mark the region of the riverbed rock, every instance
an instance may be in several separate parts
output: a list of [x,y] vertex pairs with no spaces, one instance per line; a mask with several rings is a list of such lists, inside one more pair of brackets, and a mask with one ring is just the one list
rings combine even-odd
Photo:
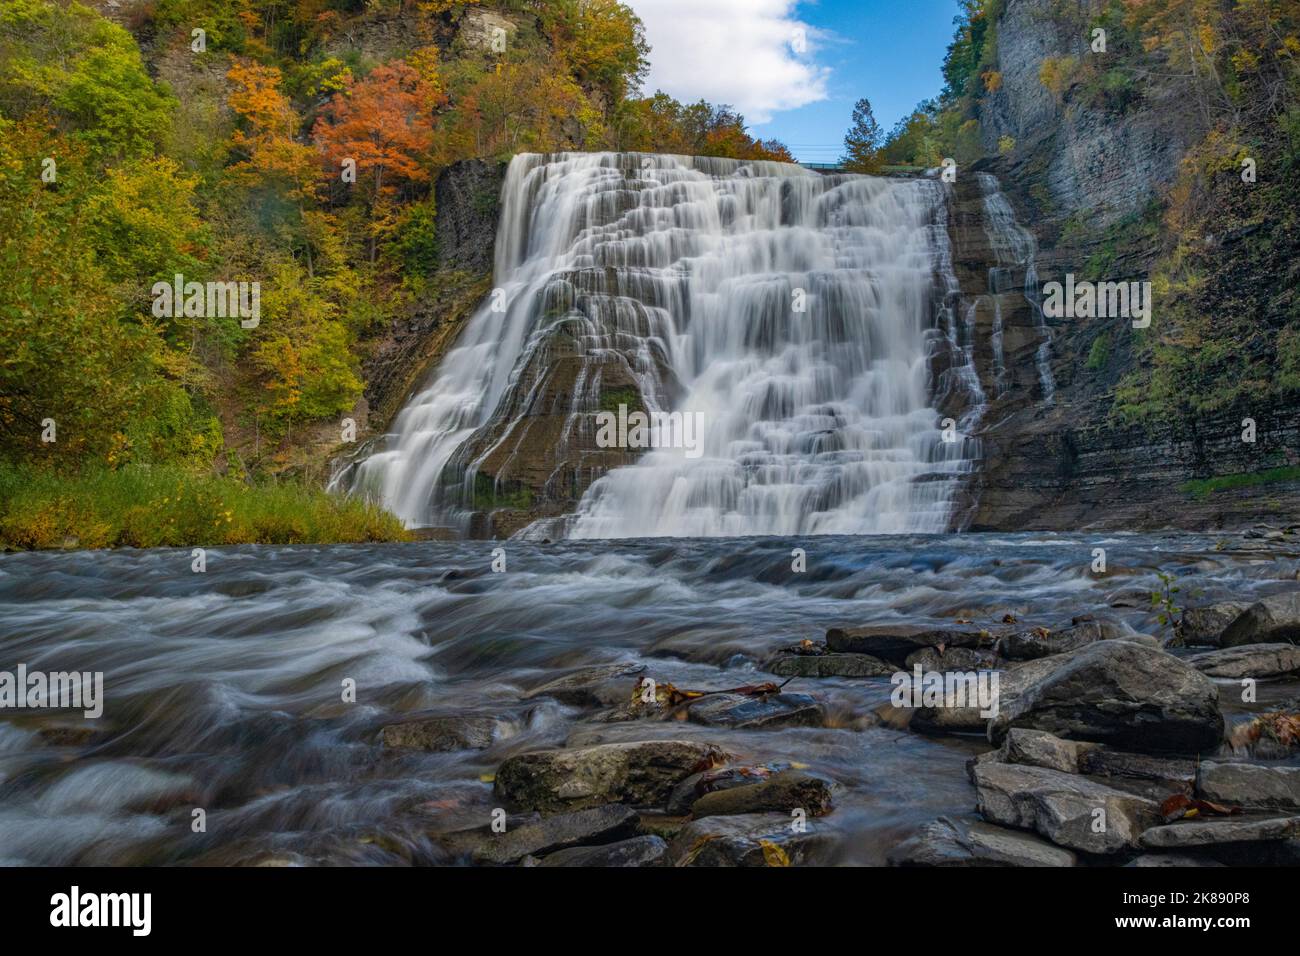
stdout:
[[1185,609],[1178,625],[1178,634],[1185,645],[1206,645],[1219,646],[1222,632],[1244,612],[1249,605],[1243,602],[1219,602],[1214,604]]
[[542,867],[644,867],[660,865],[665,858],[668,845],[660,836],[644,835],[601,846],[585,846],[559,850],[544,857],[538,865]]
[[782,654],[770,661],[765,669],[779,677],[802,677],[813,678],[836,677],[863,678],[889,676],[898,670],[897,666],[865,654],[828,653],[823,655],[804,655]]
[[824,708],[816,699],[806,694],[779,693],[760,696],[733,694],[714,694],[701,699],[691,705],[687,711],[691,722],[734,729],[768,729],[793,726],[823,726],[825,718]]
[[1200,766],[1196,781],[1197,792],[1205,799],[1218,803],[1249,808],[1300,809],[1300,767],[1278,767],[1244,763],[1221,762],[1205,762]]
[[823,778],[797,771],[783,771],[765,780],[742,786],[722,789],[702,795],[691,805],[691,815],[697,819],[709,816],[753,813],[802,809],[807,818],[823,816],[831,811],[833,786],[832,782]]
[[[981,642],[981,631],[946,627],[907,626],[901,625],[837,628],[828,629],[826,637],[828,647],[832,652],[866,654],[898,664],[904,664],[910,654],[927,647],[977,647]],[[991,643],[991,639],[985,637],[985,643]]]
[[1014,660],[1029,660],[1069,652],[1095,642],[1123,637],[1124,633],[1119,626],[1107,621],[1083,620],[1065,628],[1044,633],[1030,630],[1016,632],[1000,639],[998,646],[999,652],[1003,657]]
[[1265,598],[1252,604],[1224,629],[1220,639],[1220,646],[1225,648],[1248,644],[1283,643],[1300,643],[1300,590]]
[[[912,710],[911,729],[925,733],[939,734],[956,733],[986,733],[990,718],[983,707],[968,701],[965,706],[952,706],[948,703],[935,707],[923,706]],[[1063,665],[1065,658],[1053,657],[1024,662],[1006,668],[998,673],[997,698],[999,711],[1038,681]]]
[[552,812],[582,809],[609,803],[623,803],[636,806],[662,806],[679,782],[696,772],[725,762],[726,754],[716,746],[690,740],[667,740],[603,744],[584,748],[533,751],[511,757],[502,763],[495,777],[495,793],[507,803],[521,808]]
[[[905,662],[905,669],[912,672],[918,664],[923,672],[936,671],[972,671],[994,669],[1003,665],[992,651],[960,647],[945,648],[941,651],[936,647],[926,647],[909,655]],[[897,672],[898,667],[891,667],[889,673]]]
[[1141,834],[1141,846],[1149,848],[1165,848],[1172,849],[1240,843],[1275,842],[1286,841],[1300,837],[1300,816],[1257,819],[1224,818],[1192,822],[1182,822],[1152,827]]
[[1067,741],[1045,732],[1024,728],[1012,728],[1004,739],[999,756],[1002,762],[1047,768],[1066,773],[1077,773],[1079,769],[1080,751],[1097,746],[1085,742]]
[[1095,741],[1137,751],[1190,753],[1215,749],[1223,737],[1224,723],[1218,708],[1218,692],[1211,679],[1167,652],[1122,640],[1110,640],[1087,646],[1068,657],[1065,663],[1001,706],[1000,712],[989,724],[989,739],[998,744],[1011,727],[1032,727],[1069,739]]
[[581,845],[608,843],[635,835],[638,814],[628,806],[608,805],[540,818],[516,827],[509,827],[502,833],[489,833],[471,855],[475,863],[503,865],[516,862],[528,856]]
[[1178,794],[1189,796],[1193,793],[1197,769],[1196,760],[1135,753],[1117,750],[1093,744],[1080,751],[1078,771],[1108,786],[1160,802],[1169,797]]
[[[1035,831],[1060,846],[1095,854],[1110,854],[1137,846],[1140,835],[1160,820],[1159,807],[1155,802],[1070,774],[1044,768],[997,763],[976,763],[971,770],[977,793],[977,808],[988,822]],[[1104,826],[1098,826],[1103,817],[1097,811],[1104,811]]]
[[791,827],[792,817],[787,813],[758,813],[728,816],[710,816],[687,824],[669,845],[666,863],[673,866],[712,867],[754,867],[816,864],[831,850],[834,840],[833,831],[823,823],[809,823],[806,830],[798,832]]
[[1201,653],[1188,657],[1186,661],[1210,677],[1228,679],[1239,679],[1243,678],[1266,679],[1300,674],[1300,646],[1289,644],[1246,644]]
[[1032,834],[1004,828],[980,821],[971,822],[942,817],[925,825],[915,834],[888,852],[887,861],[892,866],[938,867],[1066,867],[1075,865],[1077,859],[1074,853],[1056,846]]
[[1124,866],[1137,868],[1200,867],[1219,867],[1224,865],[1211,859],[1193,856],[1188,854],[1175,854],[1143,853]]
[[629,678],[646,670],[645,665],[632,661],[625,661],[582,668],[536,686],[522,695],[522,699],[527,700],[545,696],[573,706],[598,706],[620,702],[630,695],[633,683]]
[[777,763],[757,766],[728,766],[693,774],[678,783],[667,801],[664,812],[671,816],[684,816],[689,814],[692,805],[701,797],[712,792],[751,785],[770,779],[773,775],[790,768],[788,764]]
[[381,737],[384,747],[390,749],[438,752],[472,749],[484,749],[492,745],[505,725],[495,718],[467,716],[436,716],[407,721],[383,727]]

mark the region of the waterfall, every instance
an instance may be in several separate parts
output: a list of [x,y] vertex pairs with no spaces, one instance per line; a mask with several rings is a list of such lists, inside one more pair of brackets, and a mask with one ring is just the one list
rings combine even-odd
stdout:
[[[789,164],[678,156],[605,153],[515,156],[507,172],[496,252],[495,291],[471,319],[424,389],[408,402],[379,448],[342,479],[353,491],[376,496],[411,526],[438,524],[465,529],[482,496],[571,491],[569,513],[536,522],[526,536],[614,537],[936,532],[947,531],[958,485],[971,469],[974,447],[933,408],[929,339],[967,335],[950,311],[954,291],[943,186],[936,180],[819,175]],[[600,429],[617,412],[622,426],[629,415],[700,422],[698,447],[609,448]],[[971,345],[954,343],[956,354],[969,360]]]

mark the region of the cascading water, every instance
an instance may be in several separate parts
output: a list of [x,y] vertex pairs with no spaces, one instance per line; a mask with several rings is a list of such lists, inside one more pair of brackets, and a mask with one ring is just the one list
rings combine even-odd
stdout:
[[431,381],[403,410],[382,447],[347,476],[353,490],[375,494],[410,525],[466,525],[482,469],[496,477],[525,457],[527,430],[542,414],[564,422],[546,440],[551,462],[571,461],[597,445],[597,412],[612,409],[610,394],[636,409],[697,416],[703,427],[701,447],[653,449],[573,486],[585,489],[574,513],[534,525],[528,536],[612,537],[925,532],[947,531],[957,484],[972,466],[970,449],[932,406],[927,338],[958,333],[949,309],[956,285],[950,263],[943,187],[937,180],[818,175],[788,164],[691,157],[609,153],[516,156],[507,172],[496,258],[497,292],[475,314]]

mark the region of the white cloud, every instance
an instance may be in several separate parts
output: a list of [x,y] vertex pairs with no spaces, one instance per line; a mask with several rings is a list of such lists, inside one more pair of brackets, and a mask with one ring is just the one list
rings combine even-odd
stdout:
[[[660,89],[684,102],[704,98],[716,104],[730,104],[752,124],[767,122],[774,112],[796,108],[826,98],[829,69],[812,62],[821,33],[796,19],[796,0],[626,0],[644,22],[650,47],[650,73],[644,88],[648,94]],[[795,53],[797,36],[807,43],[803,53]]]

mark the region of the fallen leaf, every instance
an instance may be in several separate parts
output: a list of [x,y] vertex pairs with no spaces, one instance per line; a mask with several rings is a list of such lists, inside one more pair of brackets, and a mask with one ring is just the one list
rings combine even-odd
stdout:
[[762,850],[767,866],[772,867],[790,867],[790,862],[789,857],[783,849],[779,845],[767,840],[759,840],[759,844]]

